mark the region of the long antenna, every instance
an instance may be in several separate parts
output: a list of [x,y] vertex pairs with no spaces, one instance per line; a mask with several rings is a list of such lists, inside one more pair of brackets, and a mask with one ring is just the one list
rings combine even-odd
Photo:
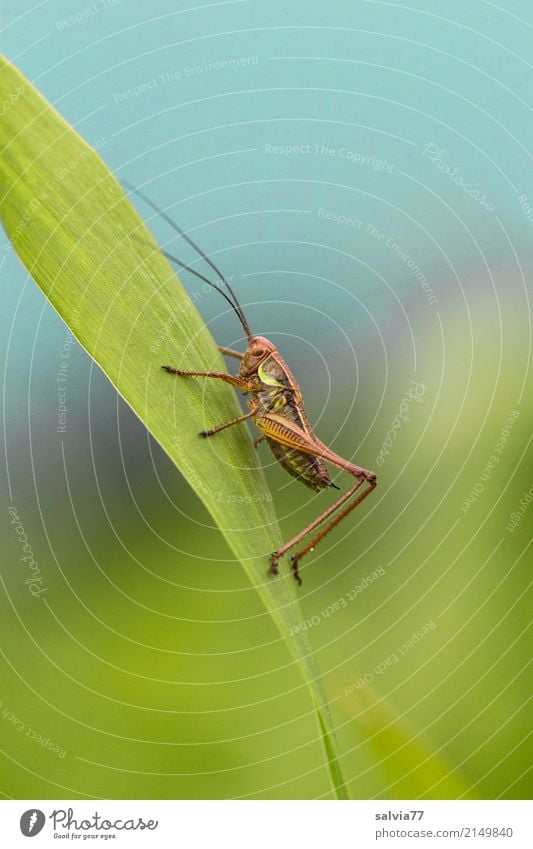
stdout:
[[182,268],[187,270],[198,278],[202,280],[222,295],[222,296],[227,302],[236,314],[239,321],[242,325],[249,340],[251,338],[251,334],[247,324],[243,320],[241,314],[238,310],[235,305],[225,292],[216,284],[215,284],[203,275],[184,263],[168,252],[160,248],[162,254],[168,259]]
[[[248,325],[244,322],[241,314],[238,310],[233,302],[223,290],[202,274],[183,262],[173,255],[161,248],[157,249],[170,261],[187,270],[195,276],[206,283],[218,292],[227,302],[235,313],[245,332],[248,338],[251,339],[251,334]],[[136,233],[131,234],[139,241],[152,248],[153,246],[148,240],[141,237]]]
[[[241,323],[249,341],[252,337],[251,330],[245,317],[241,306],[232,288],[219,269],[216,265],[204,252],[188,234],[184,232],[168,214],[161,209],[143,192],[135,187],[127,181],[122,181],[123,185],[130,191],[136,194],[149,206],[157,213],[181,236],[188,242],[209,265],[213,269],[227,289],[233,299],[232,306],[238,315]],[[224,294],[221,289],[206,278],[193,271],[198,276],[222,294]],[[170,259],[182,267],[192,271],[189,267],[172,256],[164,254]],[[229,301],[228,296],[224,295],[227,301]]]

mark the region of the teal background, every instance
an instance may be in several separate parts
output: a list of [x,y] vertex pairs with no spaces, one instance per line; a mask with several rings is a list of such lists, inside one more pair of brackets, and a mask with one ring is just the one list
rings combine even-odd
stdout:
[[[3,0],[2,50],[101,154],[116,176],[141,187],[191,233],[233,281],[254,331],[274,340],[300,380],[310,418],[323,442],[379,474],[380,488],[305,562],[301,599],[332,706],[345,771],[355,798],[437,798],[446,793],[428,767],[396,746],[384,752],[369,728],[381,715],[344,691],[366,675],[374,697],[411,742],[421,738],[474,798],[522,798],[531,795],[527,671],[530,579],[531,475],[530,293],[533,191],[531,175],[531,4],[527,2],[334,2],[326,4],[243,1],[214,3],[54,2],[35,6]],[[309,698],[278,635],[208,516],[172,466],[75,342],[68,348],[66,433],[58,433],[58,373],[68,332],[10,251],[2,251],[1,339],[4,369],[3,544],[0,631],[0,790],[7,798],[324,798],[331,793]],[[326,505],[282,472],[263,447],[260,452],[287,539]],[[182,278],[220,344],[242,346],[242,332],[223,302],[185,272]],[[46,595],[32,599],[7,509],[15,505],[46,584]],[[201,272],[207,268],[141,203],[137,204],[160,241]],[[413,381],[425,385],[420,404],[412,401],[382,464],[377,461]],[[378,567],[385,572],[344,607],[338,603]],[[392,664],[402,644],[430,622],[436,626]],[[485,472],[511,412],[518,413],[490,472]],[[453,172],[487,200],[485,206],[452,180]],[[33,740],[28,728],[66,752],[63,757]],[[309,152],[271,152],[295,145]],[[464,508],[476,485],[482,492]]]

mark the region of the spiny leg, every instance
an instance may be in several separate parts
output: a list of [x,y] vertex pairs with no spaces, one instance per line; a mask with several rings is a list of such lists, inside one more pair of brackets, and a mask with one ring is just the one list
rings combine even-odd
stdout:
[[290,448],[319,457],[346,471],[357,479],[356,483],[333,504],[291,540],[271,555],[271,573],[278,574],[277,564],[280,558],[291,548],[303,539],[323,522],[334,514],[353,497],[356,492],[367,481],[369,485],[365,491],[332,520],[308,546],[292,558],[293,573],[296,580],[301,583],[298,571],[298,560],[312,548],[374,489],[377,483],[375,474],[342,458],[315,437],[311,436],[296,424],[275,413],[268,413],[257,418],[255,424],[265,435]]
[[348,501],[357,490],[365,483],[365,478],[361,478],[360,480],[342,495],[307,526],[272,554],[272,558],[279,559],[286,554],[289,550],[300,542],[341,507],[344,503]]
[[[322,523],[335,513],[342,505],[346,503],[363,484],[366,478],[362,478],[346,492],[302,530],[271,555],[271,570],[273,574],[278,574],[277,567],[278,561],[292,548],[300,542],[306,537]],[[301,583],[300,578],[296,579]]]
[[[224,373],[212,372],[202,372],[183,370],[177,369],[171,366],[164,365],[160,367],[169,373],[181,376],[207,377],[221,380],[228,383],[233,386],[244,390],[248,390],[248,383],[237,376],[228,375]],[[208,437],[226,428],[239,423],[248,419],[255,415],[255,409],[250,412],[206,431],[201,431],[199,435],[203,437]]]
[[224,381],[237,388],[249,391],[249,387],[247,381],[235,376],[217,372],[206,372],[185,370],[177,369],[168,365],[164,365],[160,367],[171,374],[175,374],[179,376],[194,377],[203,377],[216,379]]
[[252,411],[245,414],[241,416],[217,426],[211,429],[204,431],[202,431],[198,434],[203,437],[209,437],[227,428],[242,422],[250,418],[256,414],[254,409]]
[[[377,484],[376,479],[369,481],[369,485],[354,501],[350,503],[323,528],[306,546],[291,557],[291,567],[294,577],[300,585],[302,583],[298,568],[299,562],[303,557],[314,549],[322,539],[354,509],[358,506],[375,487]],[[358,483],[349,490],[349,495],[352,496],[359,488],[362,483]]]
[[254,442],[254,447],[257,448],[261,442],[265,440],[266,438],[264,434],[255,439]]

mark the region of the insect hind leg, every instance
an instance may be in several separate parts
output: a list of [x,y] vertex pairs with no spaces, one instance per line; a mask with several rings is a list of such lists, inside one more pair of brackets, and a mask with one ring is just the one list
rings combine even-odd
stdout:
[[331,530],[352,512],[373,490],[377,484],[376,474],[370,472],[366,480],[368,486],[352,501],[349,500],[357,491],[360,488],[362,481],[355,484],[349,491],[349,495],[346,499],[347,505],[329,521],[327,525],[315,536],[311,540],[306,546],[291,556],[291,567],[295,578],[301,585],[301,579],[299,575],[298,568],[299,563],[302,558],[313,550]]
[[[376,474],[362,469],[356,474],[357,480],[355,484],[303,530],[271,555],[271,563],[270,570],[273,575],[278,575],[278,563],[282,556],[311,534],[320,525],[327,520],[330,520],[320,532],[314,536],[310,542],[290,558],[293,576],[298,583],[303,583],[299,574],[299,563],[302,558],[316,547],[323,538],[373,491],[377,484]],[[366,488],[354,499],[357,492],[366,483]]]

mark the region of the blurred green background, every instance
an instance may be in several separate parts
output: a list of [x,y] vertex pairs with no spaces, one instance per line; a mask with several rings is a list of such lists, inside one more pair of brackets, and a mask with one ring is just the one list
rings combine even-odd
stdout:
[[[528,649],[531,501],[530,288],[533,200],[529,146],[531,130],[530,3],[399,2],[261,3],[254,0],[216,3],[49,2],[32,9],[3,0],[3,50],[104,158],[118,177],[138,185],[188,229],[232,279],[254,331],[272,338],[294,369],[318,435],[338,452],[379,473],[380,488],[304,562],[301,596],[310,638],[327,687],[346,776],[355,798],[530,797]],[[279,635],[196,497],[47,304],[8,246],[3,245],[1,335],[4,370],[3,543],[0,630],[0,792],[7,798],[329,798],[331,792],[310,698]],[[264,465],[286,539],[329,504],[329,494],[315,496],[276,467],[263,446],[257,458]],[[242,346],[239,326],[222,301],[186,272],[182,278],[220,344]],[[17,529],[22,528],[40,572],[42,595],[31,597]],[[172,231],[139,204],[160,242],[170,244]],[[67,407],[65,430],[58,432],[60,401]],[[186,262],[193,252],[171,242]]]

